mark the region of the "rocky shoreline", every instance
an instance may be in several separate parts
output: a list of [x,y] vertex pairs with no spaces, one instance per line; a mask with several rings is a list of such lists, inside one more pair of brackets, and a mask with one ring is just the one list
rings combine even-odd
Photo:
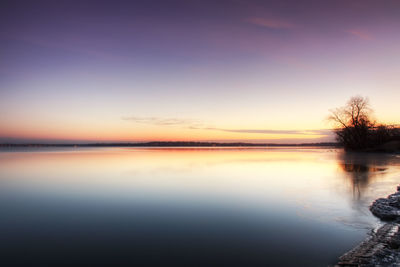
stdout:
[[373,231],[370,236],[354,248],[340,257],[337,266],[360,266],[364,267],[375,266],[400,266],[400,186],[398,186],[396,193],[390,195],[386,198],[380,198],[374,201],[370,207],[370,211],[377,217],[386,222],[382,227]]

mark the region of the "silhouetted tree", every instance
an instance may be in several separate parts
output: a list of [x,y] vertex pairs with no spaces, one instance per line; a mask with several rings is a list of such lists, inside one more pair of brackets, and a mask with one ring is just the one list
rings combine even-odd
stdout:
[[328,119],[334,122],[336,128],[335,130],[337,141],[343,145],[345,149],[354,150],[358,150],[366,148],[369,146],[370,136],[369,137],[370,131],[375,125],[371,118],[372,109],[370,107],[368,98],[366,98],[359,96],[355,96],[350,99],[345,106],[331,110],[330,109],[331,114]]
[[[383,151],[400,149],[400,128],[397,126],[380,124],[378,125],[372,119],[372,111],[368,99],[360,96],[355,96],[350,99],[345,106],[331,110],[330,111],[331,115],[327,118],[334,122],[337,141],[343,145],[346,150],[359,150],[370,149]],[[397,141],[394,143],[392,142],[393,147],[385,148],[382,145],[388,146],[390,141]]]

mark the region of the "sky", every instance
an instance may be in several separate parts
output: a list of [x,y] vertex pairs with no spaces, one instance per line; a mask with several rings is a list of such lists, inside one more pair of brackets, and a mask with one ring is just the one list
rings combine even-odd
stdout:
[[1,1],[0,8],[0,142],[117,142],[168,141],[194,141],[298,143],[332,141],[333,136],[330,130],[332,126],[326,119],[330,109],[343,106],[350,97],[357,95],[368,97],[374,110],[374,117],[383,123],[396,124],[400,121],[398,104],[400,97],[400,1],[341,0],[323,1],[188,0],[132,1],[16,1]]

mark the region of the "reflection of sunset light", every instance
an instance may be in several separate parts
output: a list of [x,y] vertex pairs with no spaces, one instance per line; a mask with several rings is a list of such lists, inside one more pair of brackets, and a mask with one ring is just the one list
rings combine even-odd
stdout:
[[[58,185],[62,184],[90,191],[94,183],[98,186],[97,190],[107,190],[111,188],[122,190],[161,190],[170,190],[180,192],[214,192],[214,194],[244,194],[248,196],[270,197],[291,189],[307,185],[308,190],[318,186],[325,181],[320,179],[320,173],[331,173],[334,166],[319,160],[318,153],[309,153],[294,149],[277,149],[193,148],[161,148],[120,148],[122,149],[96,150],[58,152],[24,153],[8,153],[3,162],[2,172],[10,179],[30,179],[32,183],[42,183]],[[25,173],[25,177],[15,177],[16,173]],[[269,191],[269,188],[277,188],[281,190]],[[306,180],[299,179],[304,175]],[[24,169],[18,167],[23,165]]]
[[[367,179],[368,187],[359,186],[351,172],[345,171],[340,167],[342,152],[315,148],[187,148],[90,148],[41,150],[34,152],[0,152],[0,185],[11,190],[35,191],[40,194],[53,194],[75,198],[133,199],[139,201],[150,199],[162,201],[178,201],[182,203],[189,201],[229,202],[233,205],[244,205],[248,208],[276,208],[283,209],[297,207],[295,213],[302,217],[329,216],[341,216],[343,209],[358,207],[362,209],[368,206],[364,202],[372,201],[378,196],[384,196],[389,189],[386,183],[397,184],[395,172],[389,172],[393,165],[386,164],[388,169],[383,172],[378,168],[374,179]],[[364,216],[362,210],[360,216]]]

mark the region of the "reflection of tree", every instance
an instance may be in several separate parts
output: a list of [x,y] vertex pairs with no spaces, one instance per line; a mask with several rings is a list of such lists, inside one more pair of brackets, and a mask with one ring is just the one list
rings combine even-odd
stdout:
[[344,172],[351,183],[353,196],[353,200],[360,201],[363,193],[368,186],[372,178],[384,171],[391,160],[391,156],[383,154],[353,153],[339,153],[338,165]]
[[361,198],[361,194],[367,186],[369,183],[371,177],[370,168],[369,166],[365,165],[358,164],[352,163],[339,163],[339,166],[349,175],[347,175],[350,179],[352,186],[353,198],[357,200]]

